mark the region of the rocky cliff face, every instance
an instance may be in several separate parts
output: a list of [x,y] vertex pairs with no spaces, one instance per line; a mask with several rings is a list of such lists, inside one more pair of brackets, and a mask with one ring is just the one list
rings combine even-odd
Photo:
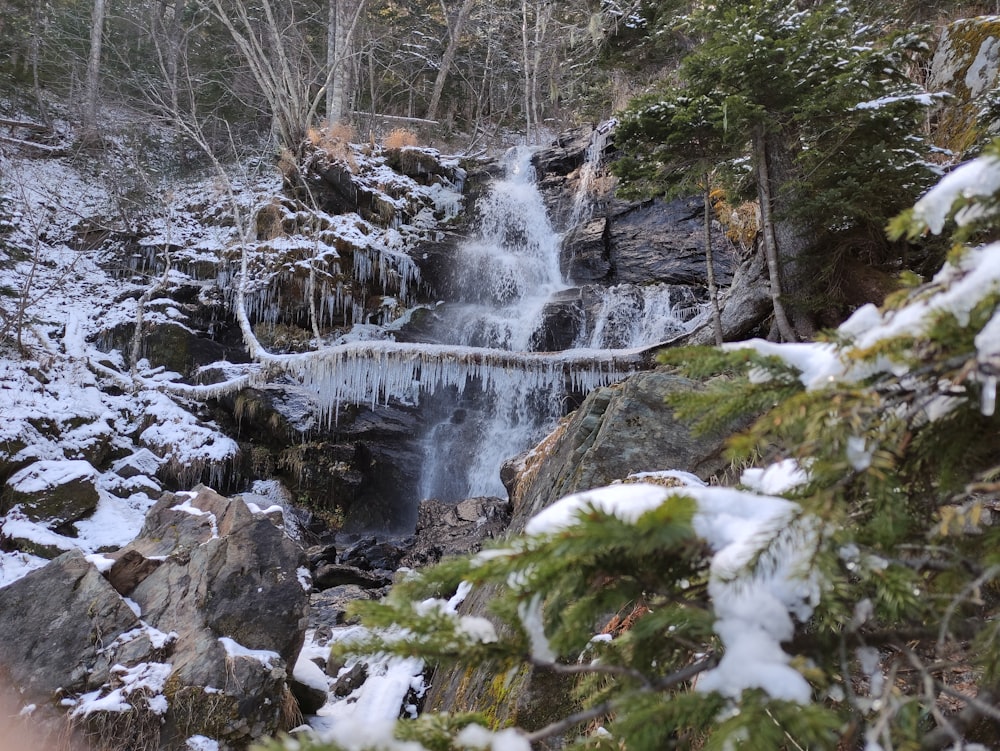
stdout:
[[932,62],[927,84],[929,91],[950,95],[938,106],[938,141],[957,154],[964,154],[985,139],[997,136],[1000,108],[996,87],[1000,70],[1000,19],[997,15],[956,20],[943,29]]

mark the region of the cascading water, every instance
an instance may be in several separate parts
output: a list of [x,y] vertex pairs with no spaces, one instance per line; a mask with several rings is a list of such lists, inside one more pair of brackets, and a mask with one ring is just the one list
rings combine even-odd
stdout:
[[[554,293],[567,288],[558,268],[562,236],[553,229],[535,182],[528,148],[511,149],[505,160],[506,175],[477,206],[478,236],[463,245],[459,259],[459,301],[450,311],[448,329],[437,333],[445,343],[523,351],[530,350],[543,307]],[[453,391],[437,394],[428,403],[439,418],[425,438],[426,455],[419,495],[449,500],[485,495],[502,496],[506,493],[499,479],[500,463],[530,446],[561,412],[563,394],[537,388],[528,382],[508,381],[505,388],[474,386],[459,396]]]
[[[505,178],[496,182],[477,206],[477,236],[464,244],[457,258],[458,300],[447,306],[446,323],[433,333],[444,344],[521,351],[537,350],[545,306],[570,286],[559,270],[564,234],[554,229],[534,180],[530,149],[519,148],[507,153]],[[474,380],[463,389],[452,387],[440,389],[422,402],[430,427],[424,438],[424,461],[418,496],[453,501],[476,496],[505,496],[499,470],[503,462],[534,445],[564,413],[566,390],[555,378],[540,386],[537,380],[513,377],[487,383]],[[622,285],[601,289],[602,300],[595,310],[581,311],[580,329],[573,346],[581,351],[635,348],[664,341],[692,329],[700,318],[698,304],[665,283],[644,286]],[[595,130],[568,218],[568,231],[590,218],[589,197],[612,124]]]

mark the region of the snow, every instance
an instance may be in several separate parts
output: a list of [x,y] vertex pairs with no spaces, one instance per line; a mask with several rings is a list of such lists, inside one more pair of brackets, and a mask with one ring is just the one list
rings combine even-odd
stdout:
[[293,669],[293,675],[294,679],[305,686],[325,692],[329,690],[329,681],[327,675],[309,658],[307,654],[300,652]]
[[121,682],[120,686],[103,695],[105,687],[83,695],[76,701],[70,716],[86,716],[95,712],[125,712],[134,709],[135,705],[128,700],[131,694],[141,691],[149,710],[158,715],[165,713],[168,707],[166,699],[162,694],[164,686],[172,671],[172,665],[168,663],[144,662],[129,668],[120,665],[112,666],[111,671],[114,681]]
[[91,554],[85,556],[85,559],[93,565],[101,573],[108,572],[114,564],[114,560],[103,555],[99,554]]
[[[693,482],[687,487],[671,488],[641,483],[613,485],[567,496],[533,517],[526,526],[528,536],[555,534],[574,525],[581,511],[593,508],[612,515],[626,523],[635,523],[641,515],[677,496],[691,497],[698,506],[692,522],[695,532],[714,550],[710,566],[709,592],[716,618],[715,626],[725,650],[717,667],[700,675],[697,688],[737,698],[744,689],[761,688],[774,698],[804,703],[810,701],[811,689],[801,674],[789,665],[790,659],[780,646],[794,634],[794,619],[805,621],[819,600],[822,583],[813,577],[801,578],[805,563],[817,544],[815,525],[793,501],[771,495],[723,487],[706,487]],[[771,470],[743,477],[747,484],[784,492],[802,481],[805,475],[795,463],[781,463]],[[519,610],[535,651],[544,655],[545,639],[536,593],[534,600]],[[752,571],[747,568],[761,552],[765,557]]]
[[96,469],[88,462],[84,460],[43,460],[30,465],[14,473],[6,483],[15,491],[27,494],[43,492],[73,482],[94,480],[98,474]]
[[542,613],[542,599],[540,593],[535,593],[529,600],[518,604],[518,615],[529,640],[532,658],[537,662],[550,664],[556,662],[557,656],[552,649],[545,634]]
[[[923,222],[933,234],[940,234],[943,229],[945,220],[957,201],[992,196],[1000,187],[1000,158],[993,156],[984,156],[961,165],[941,179],[933,188],[916,202],[913,211],[914,220]],[[959,225],[967,224],[977,217],[977,212],[962,208],[954,218]]]
[[189,751],[219,751],[219,742],[202,735],[195,735],[186,739],[185,748]]
[[747,488],[765,495],[778,495],[791,491],[804,484],[808,481],[808,475],[794,459],[785,459],[769,465],[764,468],[747,468],[741,475],[740,483]]
[[855,105],[854,109],[859,110],[878,110],[897,103],[911,101],[916,102],[923,106],[928,107],[934,104],[936,100],[940,98],[940,95],[924,92],[912,94],[904,95],[887,96],[876,99],[863,102]]
[[225,650],[227,655],[231,658],[244,658],[256,660],[267,667],[274,667],[274,661],[280,661],[280,656],[277,652],[270,650],[256,650],[247,648],[237,642],[229,637],[219,637],[218,640]]
[[[967,326],[973,311],[985,298],[1000,291],[1000,242],[983,246],[966,249],[958,259],[945,265],[928,286],[932,294],[917,294],[903,307],[881,311],[869,304],[859,308],[838,330],[840,345],[820,342],[779,344],[756,339],[724,345],[728,350],[752,349],[762,355],[777,357],[800,372],[798,378],[808,390],[822,389],[835,382],[853,384],[882,373],[904,378],[911,372],[905,356],[894,359],[884,356],[872,357],[868,354],[886,342],[907,336],[918,337],[925,335],[937,316],[952,315],[960,326]],[[1000,370],[1000,317],[995,313],[974,337],[979,377],[986,386],[981,407],[984,413],[991,409],[994,395],[991,377]],[[964,400],[962,394],[953,390],[949,384],[939,384],[940,393],[930,392],[923,406],[927,418],[933,421],[949,414]],[[852,465],[859,466],[866,461],[864,454],[874,447],[851,444]],[[995,160],[996,174],[993,178],[1000,189],[1000,160]]]
[[512,728],[496,731],[492,731],[476,724],[470,724],[461,730],[455,740],[460,746],[487,751],[531,751],[531,744],[520,731]]

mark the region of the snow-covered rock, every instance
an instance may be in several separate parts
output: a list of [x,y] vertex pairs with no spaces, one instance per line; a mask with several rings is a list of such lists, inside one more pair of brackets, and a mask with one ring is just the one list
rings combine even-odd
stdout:
[[29,520],[37,522],[51,522],[56,525],[77,521],[92,513],[97,507],[99,495],[96,485],[99,472],[86,460],[43,460],[34,463],[15,473],[8,479],[4,488],[4,507],[7,511],[16,506]]

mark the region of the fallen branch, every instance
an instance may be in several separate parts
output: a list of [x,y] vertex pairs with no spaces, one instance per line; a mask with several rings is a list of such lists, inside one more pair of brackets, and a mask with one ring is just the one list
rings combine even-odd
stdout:
[[34,132],[45,133],[50,131],[49,127],[43,124],[27,121],[13,120],[2,118],[0,118],[0,126],[4,126],[13,129],[26,129]]
[[67,152],[65,148],[60,146],[54,146],[16,138],[0,135],[0,142],[11,144],[27,151],[34,151],[43,156],[55,157],[60,156],[64,156]]

